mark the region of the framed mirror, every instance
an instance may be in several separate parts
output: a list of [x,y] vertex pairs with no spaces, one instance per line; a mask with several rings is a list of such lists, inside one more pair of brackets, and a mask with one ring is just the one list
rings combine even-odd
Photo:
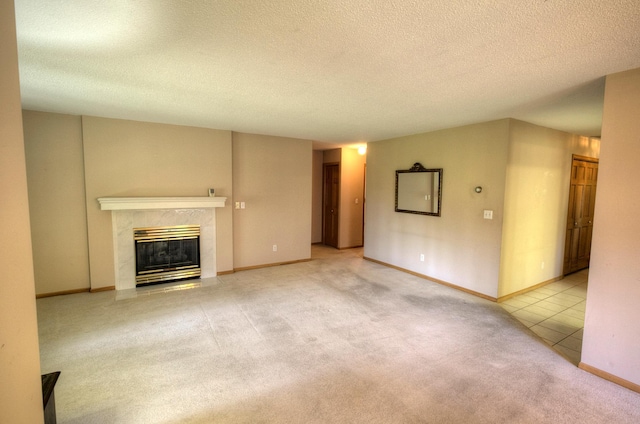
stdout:
[[409,170],[396,170],[395,203],[395,211],[400,212],[427,215],[441,216],[441,194],[443,169],[426,169],[419,163],[415,163]]

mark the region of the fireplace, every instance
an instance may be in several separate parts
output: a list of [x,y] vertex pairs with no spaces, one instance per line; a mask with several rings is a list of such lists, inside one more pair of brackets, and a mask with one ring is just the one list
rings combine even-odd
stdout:
[[136,271],[136,286],[142,286],[170,281],[197,278],[201,277],[200,258],[200,225],[178,225],[172,226],[133,228],[135,247]]
[[142,228],[193,225],[200,225],[200,241],[198,249],[200,258],[200,278],[211,278],[217,275],[216,209],[225,207],[226,197],[103,197],[98,199],[101,210],[110,211],[112,219],[112,229],[115,283],[115,287],[117,291],[136,290],[136,258],[135,243],[133,239],[133,228]]

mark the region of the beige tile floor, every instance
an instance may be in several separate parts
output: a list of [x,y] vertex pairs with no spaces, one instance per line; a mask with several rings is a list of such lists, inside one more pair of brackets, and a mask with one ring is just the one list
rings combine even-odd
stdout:
[[532,291],[522,294],[500,303],[502,307],[569,360],[576,365],[580,363],[587,289],[588,268],[569,275],[561,280],[551,283]]

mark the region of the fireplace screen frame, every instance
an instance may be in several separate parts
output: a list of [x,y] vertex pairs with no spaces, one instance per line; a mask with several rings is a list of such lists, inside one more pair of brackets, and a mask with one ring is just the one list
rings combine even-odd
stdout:
[[[201,274],[200,247],[200,225],[177,225],[171,226],[134,228],[135,258],[136,286],[141,286],[166,282],[170,281],[200,278]],[[166,246],[164,254],[167,262],[160,264],[149,265],[146,269],[142,269],[144,265],[140,263],[141,246],[148,246],[144,249],[150,249],[149,243],[153,243],[152,249],[155,249],[156,243],[162,243]],[[189,258],[188,263],[182,263],[181,259],[170,258],[169,246],[176,248],[180,254]],[[185,241],[192,246],[189,248],[185,246]]]

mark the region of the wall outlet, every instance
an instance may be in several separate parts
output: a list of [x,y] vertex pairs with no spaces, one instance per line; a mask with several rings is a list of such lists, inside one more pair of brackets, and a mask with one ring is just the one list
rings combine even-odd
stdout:
[[240,202],[235,202],[235,209],[240,209]]
[[493,211],[491,210],[484,210],[484,216],[483,214],[484,219],[493,219]]
[[273,250],[273,252],[277,252],[277,245],[274,244],[272,248]]
[[423,262],[424,262],[425,258],[424,254],[420,254],[420,261]]

